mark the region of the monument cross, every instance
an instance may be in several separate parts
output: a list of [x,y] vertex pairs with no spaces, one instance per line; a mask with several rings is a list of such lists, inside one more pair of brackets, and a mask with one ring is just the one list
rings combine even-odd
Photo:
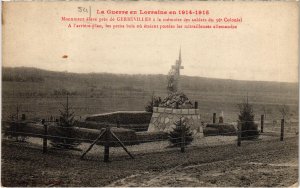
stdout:
[[181,66],[182,61],[181,56],[181,49],[180,47],[179,56],[179,57],[174,66],[173,64],[169,73],[168,80],[168,90],[170,93],[177,92],[179,88],[180,82],[179,83],[180,73],[180,69],[184,69],[184,66]]
[[180,69],[184,69],[184,66],[181,66],[181,61],[182,63],[181,58],[181,48],[179,54],[179,58],[180,59],[176,60],[176,64],[174,65],[172,65],[172,69],[174,69],[178,76],[179,78],[180,74]]

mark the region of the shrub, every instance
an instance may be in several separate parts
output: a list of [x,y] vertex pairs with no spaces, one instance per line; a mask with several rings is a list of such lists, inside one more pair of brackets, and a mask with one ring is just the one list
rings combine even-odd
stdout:
[[169,140],[171,144],[175,147],[180,147],[182,143],[182,137],[184,134],[184,143],[185,145],[189,145],[193,140],[192,133],[190,130],[190,126],[189,128],[187,119],[183,119],[183,118],[174,123],[176,127],[169,133]]
[[57,129],[55,129],[56,135],[59,135],[59,137],[54,137],[50,139],[51,143],[51,145],[57,148],[66,149],[73,149],[79,145],[80,143],[76,140],[74,139],[77,137],[77,133],[75,129],[74,128],[75,124],[74,117],[74,112],[70,112],[68,100],[68,94],[67,97],[67,104],[65,105],[62,104],[64,108],[62,112],[60,109],[60,121],[59,121]]
[[225,123],[218,123],[214,124],[207,124],[203,131],[204,136],[215,136],[219,135],[228,136],[232,136],[236,135],[236,130],[234,126],[234,125],[229,124]]
[[2,131],[4,134],[4,136],[8,136],[10,138],[14,138],[17,140],[15,141],[25,142],[28,138],[29,137],[23,134],[21,134],[27,131],[23,129],[26,124],[26,122],[24,121],[18,121],[4,122],[6,121],[2,122]]
[[242,103],[238,105],[240,112],[239,116],[239,120],[241,124],[241,131],[242,131],[241,135],[242,139],[254,139],[258,138],[259,134],[258,128],[257,124],[254,123],[254,116],[253,109],[252,105],[249,104],[247,99],[247,102]]

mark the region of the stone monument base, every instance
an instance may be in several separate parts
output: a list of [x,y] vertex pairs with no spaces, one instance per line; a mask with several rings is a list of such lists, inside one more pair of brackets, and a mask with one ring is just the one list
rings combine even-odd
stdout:
[[200,117],[199,110],[197,109],[178,109],[159,107],[154,107],[153,109],[153,113],[151,119],[148,130],[148,132],[155,132],[159,131],[168,132],[172,131],[175,126],[174,123],[180,119],[181,118],[186,118],[187,121],[191,131],[195,134],[201,133],[203,136],[203,128],[200,121]]

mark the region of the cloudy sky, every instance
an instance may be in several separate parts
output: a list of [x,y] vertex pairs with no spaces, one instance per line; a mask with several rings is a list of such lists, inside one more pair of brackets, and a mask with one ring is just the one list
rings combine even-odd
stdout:
[[[167,74],[171,66],[178,57],[180,45],[182,50],[182,57],[184,69],[181,74],[192,76],[247,80],[256,80],[298,82],[298,9],[295,3],[287,2],[226,2],[222,3],[210,2],[115,2],[73,3],[69,2],[53,3],[22,3],[8,3],[4,4],[3,49],[3,66],[15,67],[19,66],[36,67],[49,70],[85,73],[92,72],[102,72],[136,74]],[[242,18],[243,22],[237,24],[239,29],[217,29],[213,30],[197,29],[167,29],[163,30],[147,29],[142,30],[138,29],[83,29],[67,28],[67,23],[61,21],[61,17],[82,17],[87,16],[78,12],[77,6],[87,7],[91,6],[92,16],[96,17],[96,9],[105,10],[109,9],[118,10],[158,10],[203,9],[211,11],[209,17],[218,18]],[[68,58],[62,58],[65,54]]]

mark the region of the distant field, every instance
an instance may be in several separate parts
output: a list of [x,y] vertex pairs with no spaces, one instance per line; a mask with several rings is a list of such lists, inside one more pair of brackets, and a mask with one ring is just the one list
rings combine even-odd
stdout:
[[[24,113],[30,118],[42,118],[59,115],[60,104],[66,102],[65,93],[67,90],[71,93],[69,101],[75,112],[77,118],[91,114],[127,110],[144,110],[145,103],[150,100],[153,93],[163,98],[166,96],[166,76],[162,75],[126,75],[100,74],[78,74],[46,71],[37,69],[27,68],[3,68],[2,97],[2,110],[3,120],[16,113],[18,105],[19,107],[19,114]],[[238,112],[237,104],[245,100],[248,91],[249,102],[253,104],[257,120],[259,120],[261,114],[266,113],[269,120],[280,119],[281,115],[279,111],[280,106],[284,104],[289,106],[289,119],[298,119],[298,83],[257,82],[225,80],[182,76],[182,89],[189,98],[193,101],[198,101],[202,121],[207,122],[211,121],[213,112],[220,114],[223,110],[225,121],[230,122],[236,121]]]

